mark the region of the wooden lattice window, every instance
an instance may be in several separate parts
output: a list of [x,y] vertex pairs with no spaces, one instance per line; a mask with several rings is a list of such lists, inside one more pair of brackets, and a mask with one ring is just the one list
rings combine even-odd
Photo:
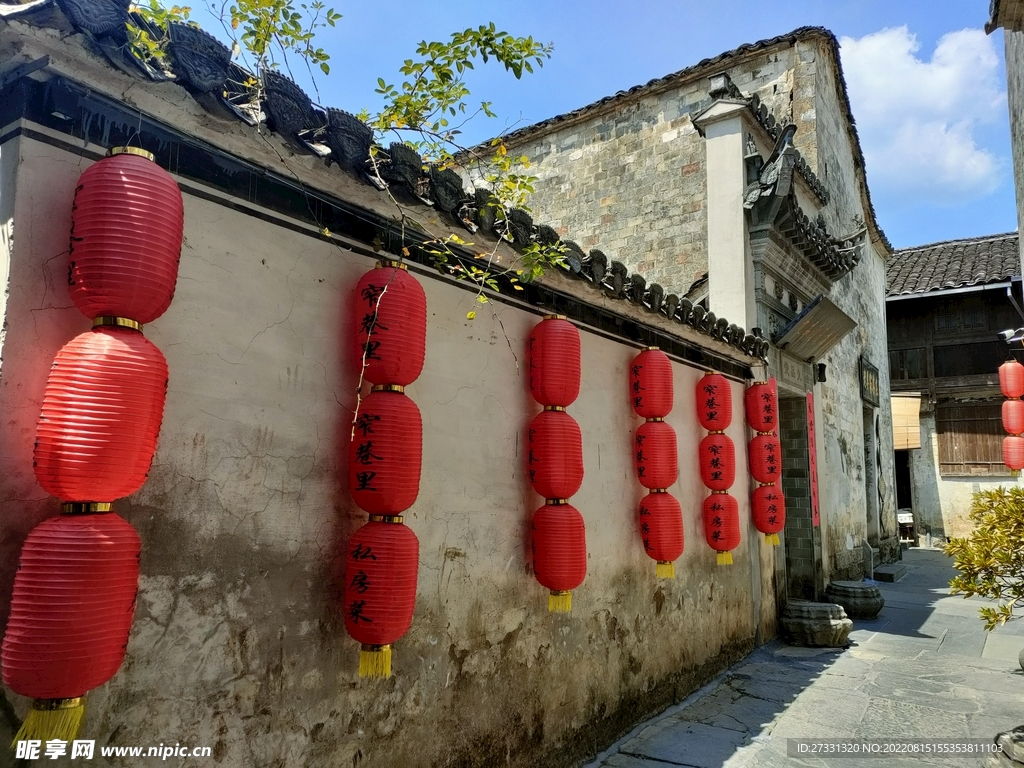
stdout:
[[892,380],[902,380],[927,378],[926,357],[926,348],[913,348],[900,350],[891,350],[889,354],[890,376]]
[[1002,459],[1002,441],[1005,436],[1001,421],[1001,402],[983,402],[979,403],[939,403],[936,408],[936,428],[939,444],[939,466],[941,475],[998,475],[1005,476],[1010,474]]

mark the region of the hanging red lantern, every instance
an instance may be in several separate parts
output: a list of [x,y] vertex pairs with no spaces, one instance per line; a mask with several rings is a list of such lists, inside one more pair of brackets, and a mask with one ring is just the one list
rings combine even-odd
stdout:
[[714,492],[703,501],[702,513],[707,543],[717,552],[717,564],[722,565],[731,565],[733,561],[731,551],[740,544],[740,525],[737,499],[724,492]]
[[154,455],[162,419],[168,376],[167,364],[159,349],[136,330],[114,326],[99,326],[72,339],[57,353],[45,389],[34,449],[34,471],[42,488],[66,502],[108,502],[135,492],[143,485]]
[[651,419],[638,427],[634,440],[634,459],[638,479],[643,486],[650,489],[666,489],[675,483],[678,477],[678,461],[676,433],[672,427],[660,419]]
[[752,384],[745,393],[745,412],[748,425],[755,431],[761,433],[776,432],[778,423],[777,381],[773,378],[768,381]]
[[1012,435],[1019,435],[1024,433],[1024,401],[1017,399],[1008,399],[1003,402],[1002,407],[1002,424],[1006,432]]
[[584,471],[581,430],[576,421],[563,410],[549,407],[532,419],[528,428],[528,473],[531,484],[538,494],[548,499],[567,499],[581,488]]
[[81,696],[111,679],[122,663],[133,616],[139,569],[140,539],[130,524],[114,513],[100,514],[62,515],[45,520],[30,533],[23,545],[15,577],[11,609],[2,648],[3,682],[14,691],[37,700],[14,740],[48,738],[73,739],[83,716]]
[[534,327],[529,338],[529,385],[532,396],[540,405],[566,407],[573,403],[579,395],[581,378],[581,342],[578,329],[562,315],[548,315]]
[[408,271],[404,264],[389,261],[380,263],[360,279],[356,288],[354,305],[354,360],[362,362],[364,378],[375,384],[408,386],[421,374],[425,358],[426,332],[426,298],[422,286]]
[[1009,436],[1004,438],[1002,447],[1003,453],[1004,464],[1012,470],[1017,471],[1024,469],[1024,437],[1016,436]]
[[661,578],[674,578],[674,561],[682,555],[684,548],[684,532],[680,502],[669,492],[654,492],[644,497],[639,506],[639,522],[640,532],[646,554],[656,561],[656,577]]
[[350,635],[361,644],[359,677],[387,678],[391,676],[391,645],[405,634],[411,625],[416,600],[419,544],[416,535],[397,517],[387,518],[371,516],[370,521],[357,530],[349,542],[347,550],[343,609],[345,626]]
[[1012,359],[1002,364],[998,369],[999,379],[1001,390],[1004,396],[1008,398],[1019,398],[1024,396],[1024,365]]
[[674,392],[673,371],[669,357],[657,347],[647,347],[634,358],[630,365],[630,396],[632,405],[636,413],[645,419],[665,418],[673,408]]
[[698,420],[703,428],[710,431],[720,431],[725,429],[730,425],[732,418],[732,398],[731,387],[727,379],[719,373],[709,372],[699,380],[696,389],[696,401]]
[[566,614],[572,610],[571,591],[581,585],[586,575],[587,558],[584,520],[578,510],[567,503],[547,503],[533,515],[531,530],[531,544],[535,576],[540,584],[550,590],[548,611]]
[[371,514],[396,515],[411,507],[418,495],[422,461],[422,418],[416,403],[404,394],[402,387],[395,385],[378,385],[360,402],[349,447],[349,487],[354,501],[361,508]]
[[761,485],[753,491],[751,500],[753,521],[757,530],[766,535],[766,542],[776,547],[780,544],[778,533],[782,531],[785,525],[785,500],[782,492],[776,485]]
[[143,324],[151,322],[164,313],[173,297],[177,277],[183,233],[183,200],[177,184],[169,173],[154,162],[153,154],[135,148],[127,147],[110,150],[114,154],[93,164],[80,177],[74,197],[70,243],[69,291],[74,304],[90,319],[102,316],[126,317]]
[[776,435],[758,435],[749,442],[749,459],[751,476],[759,483],[775,483],[781,479],[782,461],[780,440]]
[[703,484],[710,489],[716,491],[724,491],[729,489],[735,481],[735,447],[731,438],[724,434],[715,432],[708,435],[701,440],[698,449],[699,464],[701,477]]

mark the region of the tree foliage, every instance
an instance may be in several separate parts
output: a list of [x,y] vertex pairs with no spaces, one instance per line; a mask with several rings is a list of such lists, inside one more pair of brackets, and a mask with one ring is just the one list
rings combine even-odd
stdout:
[[1001,487],[994,490],[974,493],[969,515],[976,528],[967,538],[952,538],[944,547],[945,553],[953,558],[960,574],[950,582],[951,593],[982,597],[1001,602],[997,607],[981,607],[979,612],[987,631],[1016,617],[1014,611],[1024,606],[1024,488],[1018,487],[1005,488]]
[[[371,152],[372,170],[382,185],[378,148],[389,136],[413,147],[424,161],[424,172],[431,163],[441,169],[451,168],[459,154],[475,183],[485,186],[491,193],[489,205],[493,210],[499,241],[513,241],[508,221],[513,208],[530,212],[528,201],[536,178],[525,171],[530,167],[527,157],[510,155],[502,139],[494,139],[485,151],[460,145],[458,138],[465,123],[477,116],[496,117],[487,100],[471,108],[471,93],[465,79],[476,63],[497,63],[518,79],[550,58],[554,46],[509,34],[491,23],[452,34],[447,41],[420,42],[413,57],[400,66],[400,85],[378,77],[375,92],[384,99],[382,108],[374,114],[364,109],[358,116],[372,128],[376,142]],[[257,74],[242,85],[252,90],[256,98],[261,97],[261,71],[283,66],[292,74],[290,56],[302,60],[315,84],[314,67],[329,75],[329,54],[315,43],[317,31],[334,26],[342,16],[319,0],[297,3],[293,0],[209,0],[209,9],[220,21],[235,53]],[[486,303],[485,288],[497,289],[496,275],[506,275],[513,287],[521,291],[520,282],[537,278],[549,267],[562,264],[565,246],[532,243],[522,247],[516,261],[496,267],[497,245],[488,252],[472,251],[471,244],[454,235],[430,237],[424,245],[441,269],[458,278],[470,280],[478,286],[477,302]],[[191,9],[185,6],[162,6],[158,0],[145,0],[132,9],[151,24],[164,28],[170,21],[187,22]],[[159,60],[166,56],[166,36],[154,42],[144,30],[129,24],[130,41],[142,56]],[[469,249],[483,264],[467,264],[454,248]],[[423,225],[410,220],[396,198],[392,197],[403,223],[418,229]]]

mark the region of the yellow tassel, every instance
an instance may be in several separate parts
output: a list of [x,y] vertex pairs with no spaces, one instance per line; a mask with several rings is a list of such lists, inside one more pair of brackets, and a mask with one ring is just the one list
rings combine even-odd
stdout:
[[733,565],[733,559],[731,551],[725,551],[723,552],[717,552],[717,565]]
[[780,546],[780,539],[777,533],[773,533],[766,536],[766,543],[767,543],[773,546]]
[[656,567],[656,574],[657,578],[668,579],[675,579],[674,563],[670,561],[658,561]]
[[367,677],[375,679],[385,679],[391,677],[392,655],[392,650],[390,645],[377,646],[373,645],[363,645],[360,651],[359,678]]
[[570,613],[572,606],[572,592],[567,590],[565,591],[554,591],[550,592],[548,602],[548,611],[555,613]]
[[77,735],[84,716],[84,698],[78,697],[67,699],[43,699],[35,700],[24,722],[15,737],[12,747],[19,741],[32,740],[46,741],[56,739],[72,741]]

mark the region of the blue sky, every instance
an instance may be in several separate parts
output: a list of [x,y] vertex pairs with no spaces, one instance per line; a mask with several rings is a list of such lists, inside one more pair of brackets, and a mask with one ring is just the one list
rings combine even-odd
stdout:
[[[481,119],[465,129],[465,140],[484,139],[509,127],[526,125],[571,110],[615,92],[683,68],[747,42],[768,38],[808,24],[830,28],[839,38],[855,116],[867,158],[868,182],[881,226],[896,247],[1015,230],[1016,222],[1001,30],[988,37],[981,30],[988,16],[988,0],[790,0],[784,3],[758,0],[590,1],[487,3],[451,0],[444,3],[382,0],[333,5],[345,17],[317,41],[331,54],[331,75],[317,77],[321,103],[354,111],[378,106],[373,90],[378,76],[395,83],[402,60],[410,58],[421,39],[445,39],[452,31],[492,21],[508,32],[554,43],[555,53],[542,69],[517,81],[501,68],[477,69],[468,82],[475,98],[492,101],[498,120]],[[215,31],[201,14],[198,21]]]

